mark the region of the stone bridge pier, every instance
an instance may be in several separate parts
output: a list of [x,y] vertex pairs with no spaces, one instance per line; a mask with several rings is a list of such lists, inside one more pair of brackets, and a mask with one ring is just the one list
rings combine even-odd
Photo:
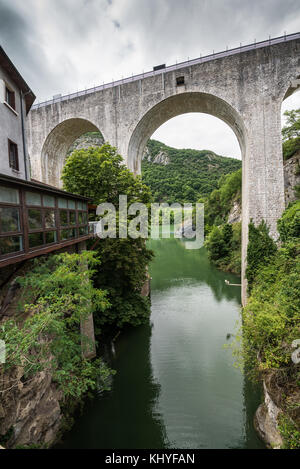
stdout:
[[117,147],[129,168],[136,174],[140,173],[142,155],[147,141],[159,126],[171,118],[184,113],[199,112],[212,115],[226,122],[235,134],[240,146],[243,160],[242,217],[242,289],[243,303],[246,299],[246,288],[245,273],[248,236],[248,225],[251,218],[257,225],[263,218],[269,226],[271,235],[276,239],[277,235],[276,224],[284,209],[284,187],[281,130],[281,108],[283,100],[298,89],[300,74],[300,34],[298,33],[179,64],[68,96],[48,101],[34,107],[28,117],[28,138],[32,177],[56,186],[61,186],[60,177],[68,149],[77,137],[88,131],[100,130],[106,141]]

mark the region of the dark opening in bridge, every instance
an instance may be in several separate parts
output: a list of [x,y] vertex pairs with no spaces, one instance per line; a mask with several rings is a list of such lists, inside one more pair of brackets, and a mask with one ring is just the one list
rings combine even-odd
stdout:
[[181,77],[177,77],[176,80],[176,84],[177,86],[181,86],[185,84],[185,80],[184,76],[179,76]]
[[162,65],[155,66],[153,67],[153,71],[157,71],[163,69],[167,68],[166,67],[166,64],[160,64]]

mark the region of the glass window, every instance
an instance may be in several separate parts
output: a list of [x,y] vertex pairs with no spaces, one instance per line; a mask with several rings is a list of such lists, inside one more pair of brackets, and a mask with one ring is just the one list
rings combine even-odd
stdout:
[[88,226],[83,226],[85,227],[80,227],[79,230],[79,236],[87,235],[88,233]]
[[68,231],[70,230],[61,230],[60,234],[61,240],[62,241],[67,240],[68,238]]
[[52,228],[56,226],[55,219],[55,214],[54,210],[45,210],[45,228]]
[[75,225],[76,223],[76,212],[69,212],[70,221],[70,225]]
[[43,203],[45,207],[55,207],[55,198],[51,196],[45,195],[43,197]]
[[20,219],[19,210],[18,208],[10,207],[0,207],[1,233],[7,232],[20,231]]
[[17,171],[19,171],[19,167],[18,150],[17,144],[13,143],[15,142],[8,141],[9,149],[9,166],[13,169]]
[[73,238],[76,237],[76,230],[74,229],[69,229],[68,232],[68,236],[69,238]]
[[52,231],[50,232],[46,232],[45,234],[46,244],[48,244],[52,243],[57,242],[57,233],[56,231]]
[[68,208],[71,209],[75,210],[76,206],[75,205],[75,201],[73,200],[69,200],[68,203]]
[[31,248],[39,246],[44,244],[43,236],[43,232],[39,232],[37,233],[33,233],[29,234],[29,248]]
[[77,203],[77,208],[78,210],[82,210],[83,206],[82,208],[82,203],[83,202],[79,201]]
[[67,208],[67,201],[68,203],[67,199],[59,198],[58,201],[58,207],[61,208]]
[[68,224],[68,212],[64,210],[61,210],[60,213],[60,225],[63,226],[67,226]]
[[26,192],[26,204],[28,205],[32,205],[41,206],[41,195],[37,193],[31,192]]
[[30,230],[42,228],[42,211],[39,209],[28,209],[28,225]]
[[88,219],[87,218],[87,212],[84,212],[82,213],[83,223],[87,223]]
[[23,250],[23,246],[22,237],[20,236],[12,236],[10,237],[1,237],[0,240],[0,255],[3,255],[15,252],[18,252]]
[[83,214],[84,213],[80,212],[78,214],[78,224],[83,224]]
[[11,89],[6,86],[5,91],[5,100],[8,105],[15,110],[15,92],[11,90]]
[[18,190],[2,186],[1,188],[0,186],[0,202],[9,203],[19,204],[19,192]]

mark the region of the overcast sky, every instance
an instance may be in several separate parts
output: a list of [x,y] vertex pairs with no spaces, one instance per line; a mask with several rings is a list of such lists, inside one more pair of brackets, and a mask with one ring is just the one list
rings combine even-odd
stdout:
[[[238,46],[241,42],[245,44],[265,39],[270,35],[274,37],[300,31],[300,0],[103,0],[0,0],[0,43],[38,97],[36,101],[42,101],[59,93],[64,94],[152,69],[154,65],[164,63],[168,65],[205,54]],[[229,127],[212,117],[198,114],[180,116],[168,122],[155,133],[154,137],[175,147],[206,148],[225,155],[239,157],[240,153],[236,139]],[[300,106],[300,93],[296,93],[285,105],[291,108]]]

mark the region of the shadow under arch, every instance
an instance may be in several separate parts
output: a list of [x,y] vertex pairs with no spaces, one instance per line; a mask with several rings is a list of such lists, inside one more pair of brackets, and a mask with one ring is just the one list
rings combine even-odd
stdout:
[[64,165],[67,153],[74,141],[87,132],[98,132],[102,133],[98,128],[98,127],[88,120],[81,118],[70,118],[60,123],[50,132],[45,141],[42,150],[41,160],[42,170],[42,182],[58,187],[62,187],[61,176]]
[[141,171],[141,162],[144,149],[148,140],[155,131],[163,124],[172,118],[182,114],[195,112],[209,114],[220,119],[229,125],[237,137],[241,150],[242,158],[245,154],[246,144],[246,129],[242,117],[232,106],[222,99],[214,95],[200,92],[184,92],[167,98],[154,106],[144,115],[134,130],[129,143],[127,164],[130,170],[139,175]]

